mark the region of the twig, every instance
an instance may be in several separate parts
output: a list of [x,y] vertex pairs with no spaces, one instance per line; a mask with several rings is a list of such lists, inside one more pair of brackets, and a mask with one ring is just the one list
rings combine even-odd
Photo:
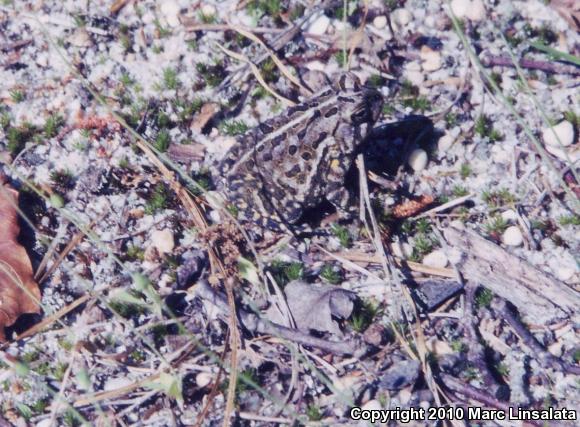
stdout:
[[[576,76],[580,75],[580,71],[577,67],[537,60],[521,59],[519,62],[519,66],[529,69],[533,69],[555,74],[568,74]],[[516,66],[510,57],[505,56],[491,55],[488,54],[483,56],[481,61],[484,66],[489,67],[497,66],[516,67]]]
[[[446,387],[456,394],[458,393],[464,396],[468,399],[474,400],[487,406],[505,411],[507,413],[510,409],[510,405],[500,401],[485,392],[470,385],[462,382],[453,376],[442,372],[441,377]],[[543,423],[539,423],[532,421],[527,421],[531,424],[540,427],[544,425]],[[556,425],[551,423],[551,426]]]
[[528,347],[535,355],[535,357],[543,368],[549,368],[576,375],[580,375],[580,367],[574,366],[562,361],[547,351],[536,339],[531,333],[516,317],[505,301],[501,300],[498,308],[500,316],[497,316],[504,319],[511,326],[522,341],[524,345]]

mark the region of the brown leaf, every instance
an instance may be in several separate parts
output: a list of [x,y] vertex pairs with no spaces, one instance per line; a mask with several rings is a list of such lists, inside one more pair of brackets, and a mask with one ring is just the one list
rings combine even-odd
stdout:
[[28,313],[38,313],[40,308],[36,301],[40,300],[40,291],[33,277],[32,265],[24,248],[16,241],[20,230],[17,215],[15,208],[19,194],[6,183],[4,177],[0,174],[0,342],[5,341],[4,327],[13,325],[21,314]]

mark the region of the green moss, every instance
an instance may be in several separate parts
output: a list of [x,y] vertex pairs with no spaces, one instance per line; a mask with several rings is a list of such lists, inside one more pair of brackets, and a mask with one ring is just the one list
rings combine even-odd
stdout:
[[580,224],[580,215],[567,215],[559,218],[558,222],[559,221],[560,225],[565,226],[573,225],[574,226],[579,226]]
[[309,420],[312,421],[318,421],[322,420],[323,416],[323,414],[321,410],[317,405],[311,404],[306,408],[306,414]]
[[248,129],[249,131],[249,126],[245,123],[241,121],[237,120],[233,120],[229,121],[225,121],[221,123],[219,127],[220,131],[226,135],[233,136],[244,134]]
[[466,179],[467,178],[472,174],[472,170],[471,166],[467,163],[463,163],[460,167],[460,171],[459,172],[462,179]]
[[362,303],[356,304],[353,313],[349,322],[353,330],[359,333],[363,332],[371,325],[373,321],[376,317],[379,312],[378,307],[374,304],[372,302],[363,300]]
[[145,209],[145,213],[149,214],[153,214],[160,210],[164,209],[168,206],[171,195],[170,190],[162,183],[157,183],[150,193]]
[[259,17],[266,15],[276,18],[281,14],[282,10],[281,0],[253,0],[247,3],[247,11],[252,15]]
[[512,205],[516,202],[516,198],[509,190],[505,189],[498,189],[500,190],[484,191],[482,194],[482,199],[491,207],[497,207],[505,205]]
[[179,80],[177,70],[171,67],[163,68],[163,87],[168,90],[177,90],[181,84]]
[[171,138],[168,130],[166,129],[161,129],[157,136],[154,144],[155,148],[161,152],[166,152],[169,147],[171,140]]
[[214,14],[204,14],[201,10],[198,14],[198,18],[202,23],[207,24],[215,24],[217,21],[217,16]]
[[170,36],[172,33],[170,29],[165,27],[161,25],[160,21],[157,19],[155,19],[154,24],[160,38],[164,38]]
[[325,264],[322,268],[320,272],[320,277],[326,281],[332,284],[337,284],[341,282],[342,278],[342,274],[334,268],[333,267],[333,266],[329,264]]
[[343,226],[336,224],[331,225],[331,230],[335,237],[337,237],[342,247],[347,248],[351,246],[352,242],[352,238],[347,228]]
[[458,122],[458,116],[457,114],[452,112],[448,112],[445,116],[444,118],[446,125],[447,128],[452,128],[456,126]]
[[476,292],[475,299],[476,308],[479,309],[483,307],[488,307],[490,306],[493,299],[493,292],[486,288],[481,288]]
[[452,194],[457,198],[465,196],[470,193],[469,192],[466,188],[462,186],[456,185],[452,190]]
[[25,94],[22,90],[16,89],[14,89],[9,91],[9,94],[11,98],[14,103],[19,103],[25,100]]
[[283,287],[291,281],[295,280],[299,280],[303,278],[304,270],[304,264],[297,262],[290,262],[292,263],[278,261],[274,261],[269,267],[268,269],[271,273],[276,281],[278,285]]
[[496,237],[500,235],[507,229],[508,225],[507,221],[500,216],[494,216],[485,226],[487,233],[491,236]]
[[35,134],[37,130],[34,126],[28,123],[26,123],[19,127],[9,127],[6,132],[7,146],[8,151],[14,156],[24,149],[25,144],[32,139]]

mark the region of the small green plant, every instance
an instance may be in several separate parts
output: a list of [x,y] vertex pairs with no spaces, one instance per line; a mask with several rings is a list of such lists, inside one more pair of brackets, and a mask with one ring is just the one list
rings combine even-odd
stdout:
[[222,81],[224,76],[224,69],[222,65],[218,65],[210,66],[206,64],[200,63],[196,63],[196,70],[201,76],[207,85],[211,87],[215,87],[219,85]]
[[295,280],[299,280],[303,278],[304,272],[304,264],[297,262],[292,262],[290,263],[278,261],[274,261],[269,267],[269,270],[272,274],[276,282],[280,286],[284,286],[291,281]]
[[20,152],[24,147],[27,141],[28,141],[33,137],[36,130],[32,125],[26,123],[19,127],[9,127],[6,132],[7,146],[8,151],[14,156]]
[[190,120],[194,114],[200,112],[204,103],[203,99],[196,98],[191,101],[184,101],[180,99],[176,99],[174,102],[180,121]]
[[25,94],[22,90],[16,89],[14,89],[9,91],[9,94],[11,98],[14,103],[19,103],[25,100]]
[[418,87],[414,86],[410,81],[406,80],[405,80],[401,83],[399,91],[399,96],[402,98],[415,97],[419,95],[419,91]]
[[133,78],[128,74],[126,73],[122,73],[119,79],[119,81],[124,87],[128,87],[133,85],[135,82]]
[[306,409],[306,414],[309,420],[312,421],[319,421],[323,418],[323,414],[318,406],[313,404],[310,404]]
[[51,138],[56,136],[60,127],[64,124],[64,120],[61,115],[55,114],[51,114],[47,119],[44,126],[44,133],[47,138]]
[[480,288],[476,293],[475,298],[475,302],[477,310],[478,309],[485,307],[490,307],[494,295],[493,295],[492,291],[486,288]]
[[559,222],[561,226],[569,226],[567,225],[579,226],[580,224],[580,215],[567,215],[559,218]]
[[5,130],[8,129],[9,126],[11,121],[11,118],[9,113],[2,113],[0,116],[0,127]]
[[497,207],[507,205],[513,205],[516,201],[516,197],[508,191],[510,190],[504,189],[503,189],[489,191],[487,190],[482,193],[482,200],[486,203],[491,207]]
[[458,116],[457,114],[452,112],[448,112],[445,116],[444,118],[446,125],[447,128],[452,128],[456,126],[458,122]]
[[234,136],[243,134],[250,128],[245,122],[237,120],[232,120],[230,121],[226,121],[222,122],[219,126],[220,131],[224,134],[230,136]]
[[180,82],[178,76],[177,70],[171,67],[163,68],[163,87],[168,90],[176,90],[180,87]]
[[130,261],[137,260],[143,261],[145,252],[144,249],[136,245],[129,245],[127,248],[125,255]]
[[460,340],[453,340],[450,344],[451,349],[455,352],[458,353],[466,353],[468,349],[467,345],[463,342]]
[[278,18],[282,11],[281,0],[253,0],[248,3],[247,8],[248,12],[252,15],[258,18],[263,15],[267,15],[273,18]]
[[465,187],[458,185],[457,185],[453,187],[452,192],[453,196],[454,196],[457,198],[465,196],[470,193],[469,192]]
[[332,284],[338,284],[342,280],[342,276],[340,272],[334,269],[332,265],[328,264],[325,264],[322,268],[320,272],[320,277]]
[[385,83],[385,80],[381,75],[377,74],[373,74],[368,78],[367,85],[374,88],[378,88],[382,87]]
[[465,163],[461,164],[459,173],[461,178],[464,179],[468,178],[472,173],[472,169],[470,165],[468,163]]
[[169,36],[172,34],[170,29],[168,28],[163,27],[158,19],[155,19],[154,24],[159,36],[159,38],[164,38]]
[[375,319],[379,312],[378,306],[374,304],[370,301],[363,300],[362,302],[356,305],[353,313],[350,320],[350,324],[353,330],[359,333],[364,332],[372,323],[374,319]]
[[198,18],[202,23],[207,24],[215,24],[217,21],[217,16],[214,14],[204,14],[201,10],[198,14]]
[[496,370],[499,375],[503,377],[507,377],[508,376],[510,371],[508,365],[504,363],[498,363],[496,366]]
[[347,248],[351,246],[352,242],[352,238],[347,228],[343,226],[337,224],[333,224],[331,228],[331,230],[335,237],[337,237],[342,247]]
[[426,234],[430,232],[431,230],[431,224],[428,219],[424,218],[421,218],[416,221],[415,222],[415,230],[419,233]]
[[414,97],[404,99],[402,102],[403,106],[411,108],[414,111],[420,111],[422,114],[426,111],[431,109],[431,102],[427,98],[422,96]]
[[485,226],[487,233],[491,236],[496,238],[499,236],[507,229],[508,225],[507,221],[500,216],[494,216]]
[[75,183],[74,176],[71,171],[65,169],[60,170],[56,170],[50,173],[50,179],[54,186],[59,190],[64,191],[69,190],[73,188]]
[[260,68],[261,74],[265,81],[269,83],[274,82],[278,80],[278,69],[275,63],[272,59],[269,58],[263,62]]
[[487,137],[490,141],[495,142],[503,139],[503,136],[500,132],[493,128],[492,122],[490,118],[484,114],[481,114],[476,120],[474,126],[474,132],[482,138]]
[[193,175],[192,178],[199,186],[193,186],[189,187],[193,194],[198,195],[198,196],[211,189],[212,185],[213,185],[210,171],[206,169],[203,169]]
[[393,115],[396,111],[395,106],[389,103],[385,103],[382,110],[383,114],[387,116]]
[[155,140],[154,144],[155,148],[161,152],[166,152],[169,147],[171,139],[169,132],[167,129],[163,129],[161,130],[160,130]]
[[[238,373],[236,388],[236,394],[238,395],[243,392],[251,389],[250,383],[258,384],[259,380],[258,375],[258,371],[254,368],[248,368]],[[228,384],[226,381],[224,385]]]
[[427,236],[419,234],[415,236],[414,245],[413,249],[417,251],[420,255],[424,255],[432,251],[434,247],[434,243],[432,239]]
[[162,209],[164,209],[168,206],[171,195],[171,193],[163,183],[157,183],[152,190],[147,203],[145,207],[145,214],[152,214]]
[[339,66],[343,68],[347,66],[348,62],[348,52],[341,50],[335,53],[335,58],[339,65]]

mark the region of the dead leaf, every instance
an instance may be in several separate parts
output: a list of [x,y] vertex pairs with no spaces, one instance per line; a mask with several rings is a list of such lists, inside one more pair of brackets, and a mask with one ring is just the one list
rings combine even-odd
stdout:
[[24,248],[17,241],[20,230],[15,205],[17,205],[18,193],[6,183],[5,177],[0,174],[0,342],[5,341],[4,328],[13,325],[20,315],[26,313],[38,313],[40,308],[36,301],[40,300],[40,291],[33,277],[32,265]]
[[[286,295],[288,306],[298,329],[307,331],[313,330],[341,335],[341,332],[337,323],[332,317],[344,319],[350,316],[354,306],[353,301],[356,297],[354,293],[343,289],[334,285],[323,285],[311,284],[300,281],[292,281],[285,287],[284,291]],[[271,321],[283,324],[280,315],[276,316],[274,310],[270,310],[268,316]]]

